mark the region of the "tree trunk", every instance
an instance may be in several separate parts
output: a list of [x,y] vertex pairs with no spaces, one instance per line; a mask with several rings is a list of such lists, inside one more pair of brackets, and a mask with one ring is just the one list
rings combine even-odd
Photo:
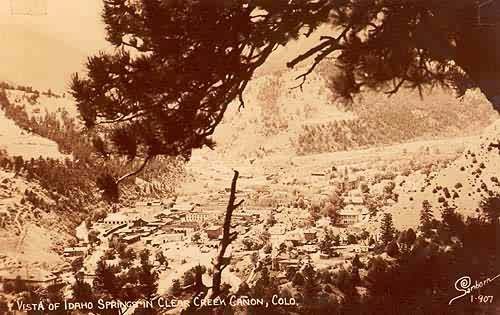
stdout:
[[223,234],[220,246],[218,255],[215,260],[213,273],[212,286],[212,292],[211,297],[214,298],[220,295],[221,291],[221,279],[223,270],[227,267],[228,263],[224,259],[226,250],[233,240],[236,239],[237,233],[231,233],[230,229],[231,227],[231,222],[233,211],[240,206],[244,202],[241,200],[237,203],[235,203],[236,197],[236,186],[239,173],[238,171],[234,171],[229,200],[226,210],[225,217],[223,225]]

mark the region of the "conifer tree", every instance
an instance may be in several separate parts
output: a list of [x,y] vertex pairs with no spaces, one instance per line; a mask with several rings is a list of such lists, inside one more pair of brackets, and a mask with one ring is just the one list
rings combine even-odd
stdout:
[[386,213],[383,218],[381,224],[381,240],[384,245],[385,246],[389,244],[390,242],[394,240],[395,232],[396,232],[393,223],[392,215],[390,213]]
[[424,200],[422,204],[422,209],[420,215],[420,223],[419,230],[422,232],[424,236],[428,236],[430,232],[433,218],[433,215],[431,206],[428,200]]
[[499,223],[500,213],[500,194],[497,194],[493,196],[488,198],[487,198],[481,202],[481,208],[483,212],[490,223],[495,225]]

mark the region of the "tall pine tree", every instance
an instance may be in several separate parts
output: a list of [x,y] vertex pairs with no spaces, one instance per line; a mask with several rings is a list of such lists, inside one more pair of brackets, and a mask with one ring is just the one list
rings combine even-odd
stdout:
[[381,223],[381,240],[384,246],[385,246],[394,240],[396,230],[395,229],[393,223],[392,215],[389,213],[385,213]]
[[422,233],[425,236],[429,236],[432,226],[432,220],[434,219],[431,206],[428,200],[424,200],[422,204],[422,209],[420,215],[420,222],[419,229]]

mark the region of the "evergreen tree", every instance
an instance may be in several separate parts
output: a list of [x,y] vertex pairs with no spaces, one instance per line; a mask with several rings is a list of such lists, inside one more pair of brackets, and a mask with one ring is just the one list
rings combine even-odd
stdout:
[[120,289],[120,282],[113,267],[107,265],[103,257],[102,259],[98,261],[95,273],[95,277],[93,281],[93,287],[96,292],[105,294],[109,294],[112,296],[118,296]]
[[422,232],[424,236],[429,236],[432,226],[432,222],[434,218],[433,216],[432,209],[430,203],[426,200],[424,200],[422,204],[422,209],[420,215],[420,223],[419,228],[421,232]]
[[319,249],[324,253],[329,256],[332,256],[334,252],[334,237],[333,232],[332,230],[325,227],[324,231],[324,235],[323,237],[319,243]]
[[183,276],[183,286],[187,286],[191,285],[195,283],[195,278],[192,271],[190,270],[189,270],[185,272]]
[[361,262],[358,254],[356,254],[353,259],[352,262],[352,266],[353,266],[359,269],[359,268],[363,268],[364,266],[362,262]]
[[318,291],[317,278],[317,273],[313,266],[310,264],[308,264],[303,268],[302,273],[304,277],[303,293],[304,297],[304,301],[307,303],[312,303]]
[[412,228],[410,228],[410,229],[402,231],[399,236],[398,241],[398,242],[404,251],[409,251],[411,247],[414,243],[416,240],[416,234]]
[[153,265],[149,261],[150,252],[146,249],[140,253],[140,259],[141,263],[138,278],[141,290],[140,291],[142,296],[147,299],[151,298],[156,293],[158,285],[158,276],[157,272],[153,270]]
[[269,286],[271,282],[271,281],[268,268],[265,266],[263,266],[260,275],[261,276],[260,279],[261,283],[265,286]]
[[305,281],[303,275],[302,276],[301,272],[296,272],[293,278],[292,283],[295,287],[299,287],[303,286]]
[[381,240],[384,246],[385,246],[391,242],[394,238],[395,232],[396,232],[393,224],[392,216],[390,213],[386,213],[383,218],[381,224]]
[[172,283],[172,285],[170,289],[170,293],[175,296],[179,296],[182,291],[181,284],[180,286],[180,281],[178,279],[174,279]]
[[493,196],[482,200],[480,205],[483,212],[490,223],[494,224],[494,225],[499,223],[500,211],[500,195],[498,194],[497,194]]
[[359,284],[361,280],[360,277],[359,273],[359,269],[358,267],[353,265],[352,267],[351,274],[351,278],[355,286]]
[[448,205],[445,205],[441,212],[442,222],[440,226],[439,231],[440,237],[442,241],[449,242],[452,236],[457,236],[460,240],[464,240],[464,231],[465,227],[463,219],[461,215],[456,212],[456,208]]
[[91,286],[87,283],[79,276],[75,276],[76,281],[74,283],[72,287],[73,299],[74,301],[79,302],[88,302],[93,301],[93,295]]

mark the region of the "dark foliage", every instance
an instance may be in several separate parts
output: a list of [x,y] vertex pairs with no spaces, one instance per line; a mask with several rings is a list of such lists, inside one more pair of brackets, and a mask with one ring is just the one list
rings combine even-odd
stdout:
[[[105,0],[103,18],[106,25],[107,40],[118,49],[112,54],[102,53],[88,58],[86,77],[74,75],[71,85],[72,93],[87,127],[111,125],[103,131],[108,133],[115,153],[133,158],[142,157],[146,164],[151,156],[161,155],[190,157],[192,149],[214,144],[210,138],[230,103],[237,98],[243,103],[243,91],[257,68],[262,65],[275,49],[304,33],[308,36],[323,23],[334,25],[334,36],[323,36],[319,44],[288,63],[290,68],[314,56],[314,61],[308,71],[298,78],[304,79],[325,58],[333,56],[336,70],[331,83],[338,95],[348,99],[365,87],[375,89],[391,87],[393,93],[403,86],[421,89],[426,86],[439,85],[456,88],[462,95],[468,87],[478,84],[491,99],[496,95],[497,86],[493,81],[499,68],[499,59],[487,45],[496,40],[497,27],[486,30],[476,27],[475,0],[417,1],[406,1],[404,5],[395,0],[343,1],[283,1],[240,0],[220,1],[147,1]],[[138,173],[133,172],[116,179],[117,183]]]

